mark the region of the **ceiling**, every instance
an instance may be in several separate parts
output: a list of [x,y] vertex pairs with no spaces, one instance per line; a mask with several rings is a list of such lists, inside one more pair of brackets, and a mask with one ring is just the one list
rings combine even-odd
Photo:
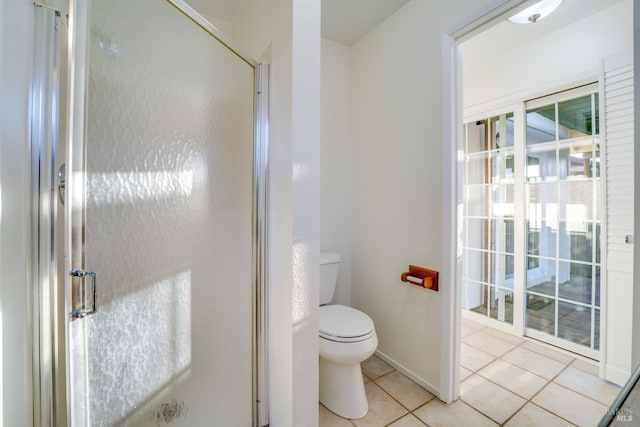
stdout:
[[322,0],[322,36],[329,39],[347,46],[351,45],[361,38],[370,31],[403,6],[409,0]]
[[517,24],[504,20],[498,23],[486,31],[471,39],[475,43],[482,45],[481,40],[490,41],[501,40],[501,47],[522,45],[527,42],[546,35],[562,28],[574,22],[601,11],[625,0],[564,0],[554,12],[544,19],[534,24]]
[[[408,2],[410,0],[322,0],[322,36],[345,45],[350,46]],[[490,31],[497,31],[501,38],[515,44],[539,37],[561,28],[566,25],[590,15],[624,0],[565,0],[555,12],[543,20],[533,25],[521,25],[503,21],[494,26]],[[207,17],[233,22],[234,8],[241,4],[243,0],[185,0],[193,7]]]
[[[348,46],[358,40],[410,0],[322,0],[322,36],[329,39]],[[233,22],[234,9],[243,0],[185,0],[196,10],[207,17],[226,21]]]

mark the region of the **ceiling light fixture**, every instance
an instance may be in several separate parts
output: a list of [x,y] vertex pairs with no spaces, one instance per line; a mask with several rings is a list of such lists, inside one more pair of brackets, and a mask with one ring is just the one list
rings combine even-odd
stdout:
[[549,15],[561,4],[563,0],[542,0],[527,8],[515,15],[508,18],[509,21],[520,24],[524,24],[535,23]]

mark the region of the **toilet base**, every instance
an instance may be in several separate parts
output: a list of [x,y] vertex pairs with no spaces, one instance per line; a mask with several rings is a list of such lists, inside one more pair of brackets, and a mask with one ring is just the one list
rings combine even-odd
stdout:
[[344,418],[357,419],[364,417],[368,411],[368,406],[361,369],[359,363],[341,364],[333,362],[320,356],[320,402],[328,409],[334,413]]

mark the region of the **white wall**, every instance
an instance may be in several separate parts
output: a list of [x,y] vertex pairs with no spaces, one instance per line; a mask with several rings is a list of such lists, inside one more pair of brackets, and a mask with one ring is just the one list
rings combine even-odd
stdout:
[[33,4],[26,1],[0,1],[0,194],[0,333],[1,359],[0,372],[2,405],[0,415],[3,425],[24,426],[32,425],[31,362],[30,317],[27,287],[28,282],[29,236],[30,216],[28,205],[30,191],[28,107],[31,66],[31,42],[33,31]]
[[[492,2],[467,0],[447,1],[412,0],[352,47],[353,186],[352,227],[352,305],[372,315],[378,334],[380,352],[437,394],[440,390],[442,326],[442,294],[400,282],[400,275],[412,264],[442,271],[447,260],[443,259],[443,207],[442,72],[442,33]],[[455,287],[455,282],[443,275],[440,287]]]
[[[623,56],[628,63],[633,62],[632,0],[626,0],[611,7],[544,36],[522,44],[516,44],[502,38],[499,33],[488,31],[479,35],[463,44],[464,59],[463,66],[463,100],[465,108],[518,94],[524,91],[565,82],[584,76],[598,77],[601,66],[601,60],[606,57]],[[516,25],[506,22],[499,25]]]
[[341,253],[341,262],[339,270],[336,290],[333,302],[350,306],[351,300],[351,201],[352,194],[351,173],[352,158],[351,153],[351,71],[350,48],[327,39],[323,38],[321,59],[321,136],[320,177],[321,181],[320,226],[320,250],[333,250]]
[[262,58],[271,62],[270,118],[269,247],[268,308],[269,312],[270,406],[270,421],[273,426],[314,425],[318,419],[318,275],[319,223],[320,47],[320,0],[249,0],[238,5],[233,22],[233,40],[241,48],[255,58]]

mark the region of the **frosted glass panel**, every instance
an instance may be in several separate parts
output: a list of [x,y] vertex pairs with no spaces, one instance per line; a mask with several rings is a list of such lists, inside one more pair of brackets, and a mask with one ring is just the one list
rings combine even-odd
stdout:
[[91,426],[202,426],[207,425],[250,426],[252,422],[252,218],[254,69],[166,1],[153,0],[93,0],[92,6],[86,149],[86,217],[85,266],[98,274],[98,313],[73,323],[86,323],[86,342],[74,342],[74,357],[81,358],[86,352],[89,398],[87,411]]

